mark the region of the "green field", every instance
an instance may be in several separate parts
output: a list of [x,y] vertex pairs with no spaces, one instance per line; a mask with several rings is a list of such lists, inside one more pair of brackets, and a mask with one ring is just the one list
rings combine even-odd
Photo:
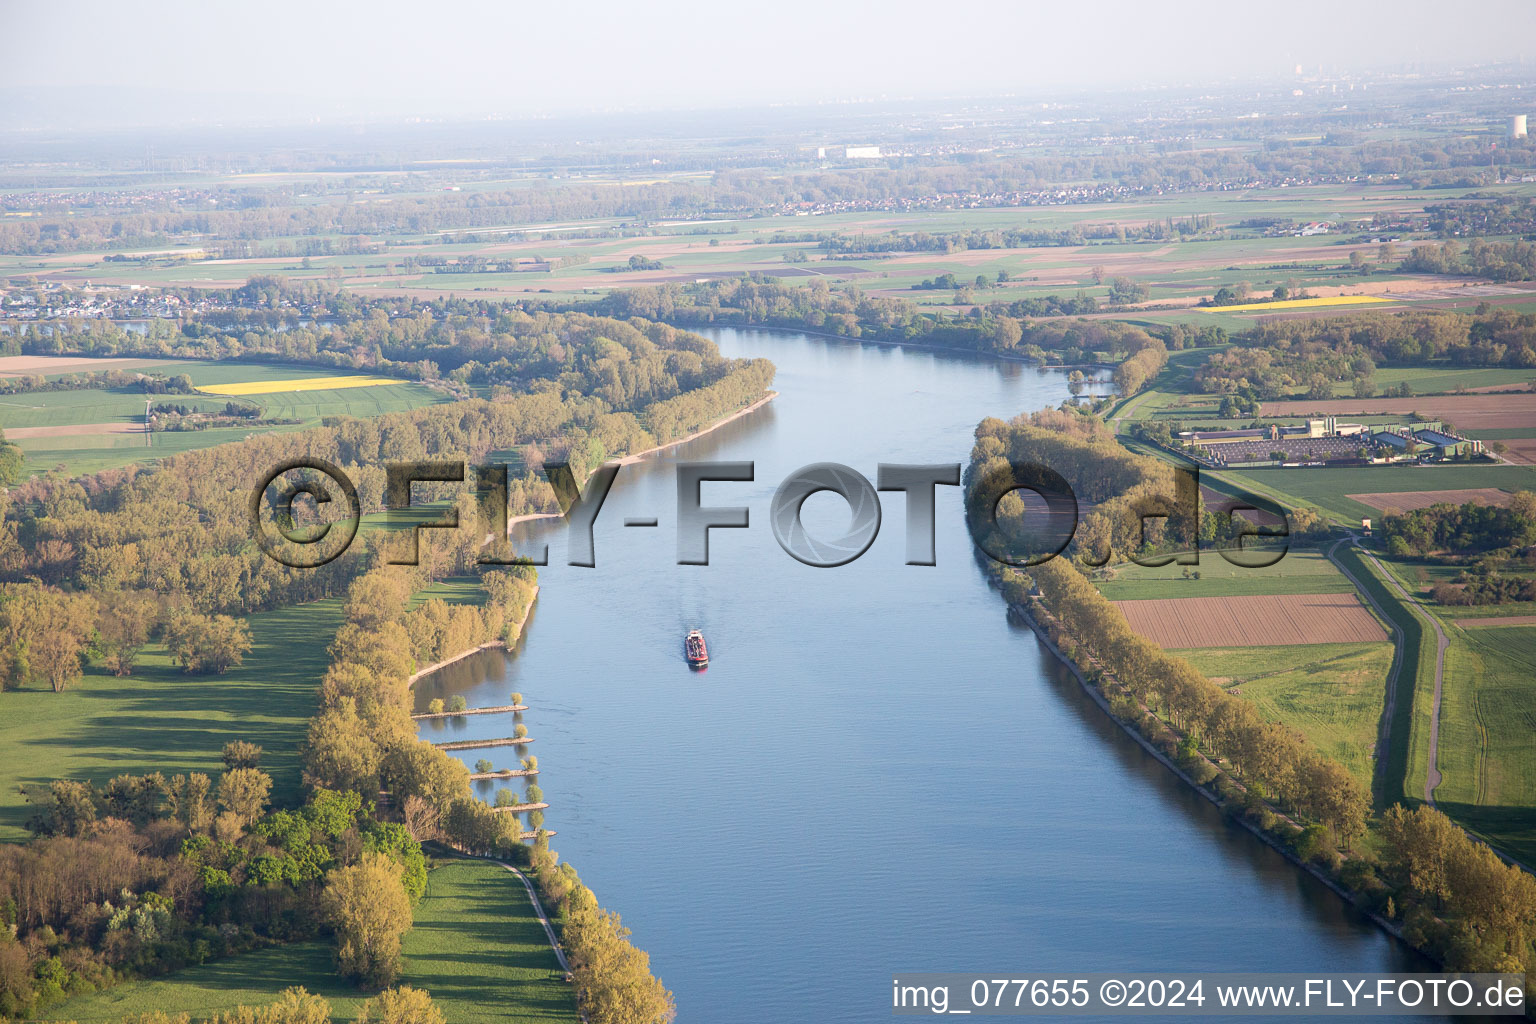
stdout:
[[1258,494],[1276,496],[1285,504],[1294,506],[1297,502],[1284,500],[1287,495],[1330,512],[1338,521],[1357,525],[1360,518],[1380,518],[1383,512],[1348,498],[1349,493],[1390,493],[1487,488],[1536,490],[1536,468],[1505,465],[1473,464],[1460,465],[1442,464],[1417,466],[1385,466],[1334,468],[1264,468],[1201,473],[1202,480],[1214,483],[1225,481]]
[[[388,386],[280,392],[241,397],[238,403],[259,405],[265,418],[299,421],[291,424],[155,433],[147,438],[142,432],[106,433],[101,425],[135,428],[143,424],[146,400],[189,406],[208,411],[221,410],[229,398],[199,394],[147,396],[135,387],[95,390],[38,392],[0,396],[0,431],[29,426],[61,428],[60,434],[14,439],[26,456],[26,471],[43,472],[62,465],[69,474],[88,473],[240,439],[255,433],[294,430],[316,425],[326,414],[370,417],[446,401],[446,396],[421,384],[403,381]],[[251,381],[283,381],[345,374],[311,366],[171,360],[146,360],[131,368],[171,375],[187,374],[197,386]],[[62,428],[80,427],[77,433]]]
[[1355,588],[1320,552],[1293,548],[1275,565],[1259,569],[1250,569],[1232,565],[1215,552],[1203,552],[1199,567],[1200,579],[1189,579],[1182,575],[1183,567],[1173,566],[1150,568],[1131,563],[1115,567],[1113,580],[1095,581],[1105,597],[1113,601],[1194,597],[1215,597],[1290,594],[1312,594],[1350,592]]
[[93,669],[62,694],[38,687],[0,693],[0,840],[24,839],[29,807],[16,788],[20,784],[87,778],[102,783],[119,774],[204,772],[215,776],[222,769],[221,750],[227,741],[246,740],[263,745],[262,767],[274,777],[273,802],[296,803],[300,787],[299,747],[316,706],[318,683],[328,663],[326,649],[341,621],[341,599],[328,600],[248,616],[253,644],[242,665],[222,675],[187,675],[171,663],[162,646],[147,647],[132,677],[118,678]]
[[1360,580],[1368,594],[1385,609],[1390,621],[1400,633],[1402,644],[1395,705],[1390,730],[1390,748],[1385,754],[1387,761],[1383,774],[1383,787],[1377,799],[1385,805],[1406,800],[1421,801],[1427,774],[1430,725],[1436,654],[1435,638],[1424,617],[1408,606],[1377,571],[1374,565],[1352,546],[1342,545],[1335,552],[1341,563]]
[[1250,702],[1265,719],[1282,723],[1300,731],[1320,752],[1342,763],[1369,793],[1372,789],[1373,755],[1385,698],[1385,682],[1393,657],[1393,644],[1381,642],[1273,647],[1220,648],[1173,651]]
[[1536,678],[1531,671],[1536,662],[1536,626],[1515,626],[1468,631],[1448,627],[1452,642],[1447,651],[1440,726],[1439,765],[1443,778],[1435,793],[1436,804],[1466,826],[1528,864],[1536,864]]
[[[427,891],[404,941],[405,969],[400,983],[428,990],[451,1024],[535,1024],[577,1021],[573,991],[564,978],[521,882],[499,866],[485,861],[452,860],[440,862],[429,874]],[[114,1023],[125,1015],[154,1011],[191,1013],[196,1019],[237,1006],[265,1003],[286,987],[300,985],[329,999],[336,1021],[351,1021],[366,995],[335,978],[329,943],[314,941],[276,947],[191,968],[159,980],[131,983],[67,1002],[53,1009],[48,1019]]]

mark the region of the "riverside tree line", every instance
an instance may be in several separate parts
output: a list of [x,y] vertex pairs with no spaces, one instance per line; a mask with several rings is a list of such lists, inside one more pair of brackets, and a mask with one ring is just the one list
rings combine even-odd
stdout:
[[[89,665],[130,676],[143,649],[158,639],[191,673],[212,674],[236,664],[250,646],[242,614],[345,594],[344,612],[304,747],[305,801],[272,808],[272,782],[250,743],[225,749],[225,772],[120,776],[105,783],[64,779],[31,791],[33,842],[0,850],[0,1016],[31,1013],[70,994],[317,933],[335,936],[339,972],[373,988],[391,983],[423,875],[422,839],[436,839],[471,853],[499,853],[528,863],[557,911],[587,1018],[599,1024],[651,1024],[671,1018],[671,997],[649,973],[648,959],[543,842],[527,848],[514,820],[471,797],[465,766],[415,738],[407,680],[418,665],[507,634],[526,611],[535,584],[529,567],[487,570],[474,564],[482,533],[466,528],[424,545],[418,570],[382,566],[388,534],[363,532],[347,554],[318,570],[292,570],[253,550],[246,507],[249,491],[269,466],[295,455],[319,456],[348,469],[370,509],[382,506],[384,461],[426,458],[483,462],[494,450],[521,449],[530,468],[546,457],[567,457],[581,474],[605,458],[694,431],[761,394],[774,373],[767,361],[724,361],[709,342],[668,327],[562,313],[497,324],[503,349],[530,355],[496,395],[363,420],[337,418],[309,431],[255,437],[137,467],[78,478],[36,477],[0,495],[6,519],[0,535],[0,679],[7,685],[67,689]],[[425,604],[407,612],[409,596],[431,578],[480,571],[484,600],[476,605]],[[529,471],[509,488],[512,513],[557,507],[547,484]],[[535,336],[559,335],[558,347],[515,339],[524,326]]]
[[[1170,507],[1175,499],[1171,468],[1157,460],[1135,456],[1114,444],[1103,423],[1075,412],[1047,412],[980,424],[967,476],[972,517],[980,516],[978,480],[1010,460],[1059,466],[1080,495],[1101,503],[1087,517],[1069,554],[1022,570],[990,562],[992,576],[1008,602],[1032,615],[1058,647],[1104,695],[1115,717],[1141,734],[1198,785],[1211,786],[1224,806],[1325,872],[1374,912],[1398,926],[1408,940],[1455,970],[1524,972],[1536,959],[1536,878],[1498,858],[1433,807],[1397,804],[1374,814],[1370,796],[1341,765],[1317,751],[1295,730],[1260,717],[1250,704],[1222,689],[1183,659],[1169,654],[1129,628],[1124,617],[1085,576],[1080,562],[1098,565],[1156,551],[1188,550],[1194,526],[1171,519],[1167,535],[1142,538],[1139,517],[1149,504]],[[1023,510],[1005,500],[999,507],[1000,534],[993,543],[1006,541],[1007,519]],[[1379,842],[1363,842],[1369,830]]]

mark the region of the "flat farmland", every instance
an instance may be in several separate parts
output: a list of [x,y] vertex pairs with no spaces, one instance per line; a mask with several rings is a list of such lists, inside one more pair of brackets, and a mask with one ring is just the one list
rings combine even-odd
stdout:
[[[188,375],[198,393],[150,395],[133,386],[105,389],[30,392],[0,396],[0,429],[24,451],[27,472],[42,472],[62,466],[68,473],[85,473],[219,444],[260,432],[303,429],[328,415],[371,417],[444,401],[447,397],[417,382],[325,372],[317,367],[176,360],[133,360],[134,368],[167,376]],[[142,428],[147,400],[218,412],[230,401],[260,407],[263,417],[292,423],[145,434]],[[34,365],[27,373],[62,373],[111,368],[123,360],[66,361]]]
[[1495,629],[1451,630],[1442,703],[1439,765],[1443,778],[1435,793],[1436,803],[1456,819],[1526,863],[1536,863],[1536,715],[1536,680],[1530,669],[1536,662],[1536,625],[1513,625]]
[[[192,244],[166,250],[184,262],[104,263],[105,252],[0,258],[0,274],[29,274],[46,281],[205,287],[237,286],[253,275],[270,274],[297,280],[319,280],[335,275],[348,286],[384,294],[468,296],[546,294],[569,298],[613,289],[746,273],[790,274],[786,281],[852,283],[876,294],[895,295],[929,306],[952,302],[953,292],[913,290],[922,279],[952,272],[966,281],[1006,269],[1013,280],[978,295],[978,301],[1081,291],[1103,298],[1107,290],[1091,271],[1095,265],[1146,284],[1154,302],[1182,305],[1244,280],[1262,295],[1281,283],[1296,283],[1327,300],[1339,292],[1403,292],[1408,276],[1376,263],[1375,246],[1343,244],[1337,238],[1256,235],[1238,224],[1257,215],[1304,222],[1422,210],[1424,199],[1394,185],[1328,185],[1290,188],[1172,194],[1098,203],[822,213],[657,222],[644,235],[576,237],[584,231],[611,232],[620,222],[614,218],[487,226],[472,231],[389,232],[386,253],[318,256],[305,260],[265,252],[238,258],[212,258]],[[1181,240],[1097,238],[1085,245],[878,253],[856,260],[826,260],[815,240],[784,241],[820,233],[879,236],[890,232],[1065,231],[1075,228],[1109,230],[1192,216],[1209,217],[1219,233]],[[577,258],[550,271],[441,275],[403,262],[416,255]],[[1246,325],[1253,313],[1213,311],[1186,314],[1206,324]],[[464,185],[472,189],[530,188],[528,180],[515,178]],[[636,255],[662,262],[661,270],[631,270],[627,260]],[[1347,263],[1356,248],[1367,258],[1366,272]],[[274,246],[306,239],[269,239]]]
[[1454,625],[1464,629],[1472,628],[1516,626],[1536,626],[1536,615],[1517,615],[1515,616],[1494,616],[1479,618],[1462,618],[1454,620]]
[[1402,398],[1340,399],[1321,401],[1303,399],[1266,402],[1261,405],[1260,417],[1272,417],[1323,415],[1353,415],[1416,414],[1426,419],[1448,421],[1461,431],[1494,428],[1529,428],[1536,432],[1536,392],[1518,392],[1506,394],[1473,394]]
[[1332,513],[1340,521],[1358,523],[1359,518],[1379,516],[1381,510],[1349,497],[1353,494],[1402,494],[1410,492],[1439,492],[1484,489],[1503,491],[1536,490],[1536,467],[1475,463],[1467,464],[1413,465],[1323,468],[1317,467],[1260,468],[1202,473],[1202,479],[1221,485],[1222,490],[1233,488],[1274,497],[1284,505],[1312,504]]
[[1142,600],[1252,596],[1261,595],[1351,593],[1353,587],[1331,562],[1317,551],[1292,549],[1275,565],[1256,569],[1232,565],[1215,552],[1202,552],[1200,566],[1190,568],[1199,572],[1199,579],[1183,576],[1183,567],[1173,565],[1153,568],[1132,563],[1114,568],[1112,578],[1095,582],[1105,597],[1116,602]]
[[1299,730],[1319,751],[1341,762],[1367,791],[1371,791],[1375,762],[1375,746],[1394,649],[1391,642],[1371,642],[1272,647],[1252,647],[1179,650],[1179,654],[1235,695],[1252,703],[1262,717]]
[[1506,449],[1502,454],[1505,459],[1512,463],[1523,465],[1536,465],[1536,437],[1531,438],[1515,438],[1502,441]]
[[1253,646],[1280,646],[1381,641],[1388,639],[1384,628],[1353,593],[1262,595],[1231,597],[1195,597],[1161,600],[1115,601],[1132,629],[1166,648],[1196,648]]
[[1347,495],[1350,499],[1388,513],[1402,513],[1441,504],[1463,505],[1469,502],[1480,505],[1507,506],[1512,495],[1508,492],[1493,488],[1470,488],[1462,489],[1398,492],[1359,493]]
[[59,356],[20,355],[0,357],[0,378],[38,375],[47,376],[90,370],[140,368],[154,365],[164,361],[151,358],[128,357],[124,358],[99,358],[87,356]]

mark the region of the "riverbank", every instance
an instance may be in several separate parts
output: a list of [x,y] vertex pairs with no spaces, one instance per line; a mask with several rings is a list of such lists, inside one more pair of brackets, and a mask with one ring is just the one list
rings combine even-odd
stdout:
[[[425,667],[414,673],[408,678],[408,684],[413,684],[420,679],[447,666],[485,650],[496,648],[504,648],[508,646],[505,640],[499,638],[463,651],[458,654]],[[530,597],[523,616],[516,625],[516,635],[520,637],[531,614],[541,588],[536,584],[533,593]]]
[[[659,452],[699,439],[759,409],[778,396],[778,391],[769,390],[761,397],[743,408],[683,437],[627,455],[618,460],[619,465],[631,465]],[[562,517],[563,513],[541,512],[508,517],[507,524],[508,530],[521,523],[547,519],[557,519]]]
[[628,465],[636,463],[644,458],[667,449],[688,443],[713,432],[757,410],[778,396],[778,392],[770,389],[761,397],[734,413],[722,418],[707,426],[685,436],[624,457],[619,460],[620,465]]
[[[1202,785],[1159,749],[1132,724],[1115,714],[1100,688],[1091,683],[1078,663],[1063,652],[1028,607],[1010,601],[1006,608],[1027,623],[1045,648],[1070,671],[1082,689],[1105,714],[1112,721],[1144,750],[1193,790],[1223,812],[1226,819],[1240,826],[1280,854],[1293,865],[1316,879],[1388,934],[1430,960],[1438,962],[1434,956],[1408,942],[1400,926],[1369,908],[1360,894],[1345,886],[1318,866],[1302,859],[1277,837],[1240,813],[1230,813],[1230,806],[1211,785]],[[1218,774],[1213,778],[1232,778],[1225,771],[1207,759]]]

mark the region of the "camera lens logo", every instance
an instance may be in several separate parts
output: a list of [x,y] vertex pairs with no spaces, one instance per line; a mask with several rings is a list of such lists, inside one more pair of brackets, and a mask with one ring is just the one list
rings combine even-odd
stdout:
[[[783,549],[803,564],[816,567],[834,567],[846,564],[860,557],[876,539],[881,523],[881,507],[877,492],[866,477],[849,467],[834,463],[814,463],[792,474],[776,491],[772,501],[770,519],[774,535]],[[814,538],[805,528],[801,520],[802,506],[807,498],[821,490],[838,493],[849,504],[852,515],[849,529],[843,536],[828,540]]]
[[[253,536],[261,550],[274,560],[293,568],[316,568],[336,559],[349,548],[360,526],[361,504],[355,487],[343,470],[318,457],[288,460],[274,469],[252,493],[249,510]],[[306,495],[314,502],[314,515],[306,509],[295,510],[295,501]],[[300,526],[301,518],[315,521]]]

